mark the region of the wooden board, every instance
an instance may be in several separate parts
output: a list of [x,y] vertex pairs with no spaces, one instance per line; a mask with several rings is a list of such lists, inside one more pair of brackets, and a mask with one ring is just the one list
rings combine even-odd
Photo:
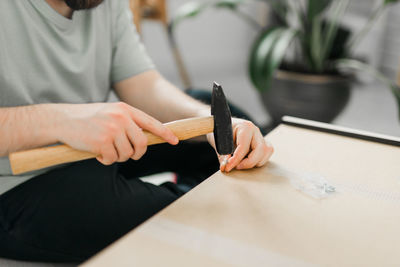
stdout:
[[[293,126],[281,125],[266,137],[274,144],[276,151],[268,165],[262,168],[246,171],[237,171],[227,174],[218,172],[187,194],[87,262],[83,266],[304,266],[400,266],[400,148],[393,146],[299,128]],[[289,179],[296,179],[294,173],[300,175],[307,173],[318,174],[337,186],[338,192],[321,199],[316,199],[294,188]]]

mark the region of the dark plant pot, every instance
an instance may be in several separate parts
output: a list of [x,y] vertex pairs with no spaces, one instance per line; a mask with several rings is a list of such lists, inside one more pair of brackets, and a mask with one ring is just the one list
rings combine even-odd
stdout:
[[265,92],[261,93],[262,100],[275,125],[280,123],[281,119],[284,115],[288,115],[308,119],[325,122],[331,122],[344,108],[349,100],[351,84],[353,79],[350,77],[327,75],[315,75],[303,74],[285,71],[278,71],[271,83],[271,87]]

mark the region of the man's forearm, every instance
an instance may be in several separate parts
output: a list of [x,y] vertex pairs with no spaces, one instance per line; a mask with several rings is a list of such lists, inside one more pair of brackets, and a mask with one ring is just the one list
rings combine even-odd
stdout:
[[66,144],[77,150],[86,151],[96,155],[98,160],[104,164],[111,164],[117,161],[122,162],[131,158],[137,160],[145,153],[147,146],[147,139],[142,130],[149,131],[172,144],[179,142],[173,132],[164,126],[158,121],[143,112],[124,103],[112,103],[66,104],[46,104],[8,108],[0,108],[0,156],[7,156],[10,152],[53,144],[59,142]]
[[162,78],[157,80],[156,81],[151,91],[153,100],[158,105],[149,105],[153,108],[154,116],[159,116],[164,122],[192,117],[210,115],[210,107],[204,104],[199,101],[194,99],[183,92],[175,86],[170,83],[166,80]]
[[185,94],[154,71],[149,71],[121,82],[114,87],[121,100],[147,113],[163,122],[167,122],[175,120],[198,116],[210,115],[210,107],[196,100]]
[[40,104],[40,105],[0,108],[0,156],[6,156],[10,153],[16,151],[50,144],[58,142],[53,131],[57,126],[58,120],[57,116],[58,110],[57,104]]

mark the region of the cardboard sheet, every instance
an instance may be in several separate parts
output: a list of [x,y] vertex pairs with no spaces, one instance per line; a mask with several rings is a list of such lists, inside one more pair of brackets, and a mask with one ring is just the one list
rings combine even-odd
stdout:
[[[87,262],[85,266],[269,266],[400,266],[400,148],[291,126],[281,125],[266,137],[275,145],[275,153],[266,167],[247,171],[235,171],[228,174],[216,173],[193,190]],[[315,199],[293,187],[286,176],[294,173],[316,173],[342,189],[323,199]],[[277,174],[276,169],[291,171],[282,175],[282,171]]]

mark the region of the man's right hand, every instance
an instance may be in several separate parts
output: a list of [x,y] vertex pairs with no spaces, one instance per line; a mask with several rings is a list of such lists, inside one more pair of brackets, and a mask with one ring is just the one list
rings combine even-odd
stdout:
[[176,145],[179,141],[174,133],[157,120],[143,112],[122,102],[117,103],[99,103],[89,104],[59,105],[64,108],[58,124],[59,127],[55,127],[55,133],[59,141],[79,150],[88,151],[94,154],[98,155],[97,160],[106,165],[116,162],[123,162],[131,158],[138,161],[145,153],[147,149],[147,139],[142,130],[146,130],[162,138],[172,145]]

